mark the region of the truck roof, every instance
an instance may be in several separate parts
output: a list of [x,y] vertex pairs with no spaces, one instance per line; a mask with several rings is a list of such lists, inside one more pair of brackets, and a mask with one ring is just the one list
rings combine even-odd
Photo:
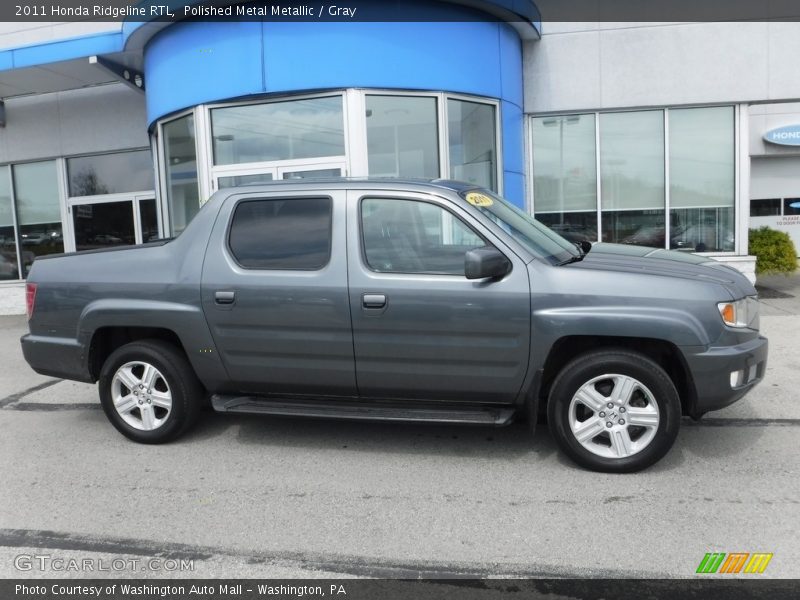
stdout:
[[458,192],[473,189],[481,186],[461,181],[441,179],[379,177],[324,177],[319,178],[297,179],[280,180],[254,183],[219,190],[226,193],[233,193],[238,190],[246,190],[251,193],[254,188],[264,189],[284,187],[309,187],[316,188],[321,186],[339,188],[378,187],[388,189],[394,189],[401,187],[415,189],[421,189],[433,187]]

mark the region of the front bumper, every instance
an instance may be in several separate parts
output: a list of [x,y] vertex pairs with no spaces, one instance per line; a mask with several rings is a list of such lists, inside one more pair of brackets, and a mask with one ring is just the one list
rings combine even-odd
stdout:
[[[739,344],[730,346],[711,347],[696,353],[685,353],[684,356],[693,380],[695,393],[690,409],[690,416],[698,418],[707,412],[723,408],[739,400],[764,378],[768,353],[768,340],[760,336]],[[739,371],[743,372],[738,382],[732,386],[731,373]]]

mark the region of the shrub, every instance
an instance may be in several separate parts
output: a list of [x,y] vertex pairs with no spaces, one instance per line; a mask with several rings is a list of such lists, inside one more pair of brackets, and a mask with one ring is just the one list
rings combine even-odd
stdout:
[[757,256],[756,274],[768,274],[779,273],[788,274],[797,270],[797,254],[793,243],[788,233],[771,229],[765,226],[758,229],[751,229],[749,233],[749,254]]

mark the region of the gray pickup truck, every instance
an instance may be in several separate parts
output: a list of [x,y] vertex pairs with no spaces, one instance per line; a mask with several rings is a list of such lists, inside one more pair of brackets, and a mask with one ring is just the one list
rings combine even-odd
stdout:
[[145,443],[165,442],[188,430],[208,400],[217,412],[384,420],[505,425],[521,414],[533,424],[546,411],[550,430],[563,451],[582,466],[600,471],[629,472],[649,466],[665,455],[677,437],[682,414],[696,418],[737,401],[764,377],[768,340],[760,336],[756,292],[745,276],[705,257],[659,249],[609,244],[571,244],[492,192],[456,181],[342,180],[299,180],[216,192],[178,238],[133,247],[38,257],[26,283],[30,333],[21,339],[25,358],[38,374],[98,383],[102,407],[113,425],[128,438]]

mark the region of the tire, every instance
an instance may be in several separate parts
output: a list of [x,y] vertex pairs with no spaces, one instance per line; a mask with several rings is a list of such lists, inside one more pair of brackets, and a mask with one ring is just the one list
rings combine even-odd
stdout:
[[672,447],[680,427],[681,408],[679,396],[671,379],[659,365],[647,357],[635,352],[615,348],[586,353],[574,359],[561,370],[552,384],[548,402],[548,421],[550,430],[561,450],[580,466],[596,471],[616,473],[628,473],[645,469],[660,460]]
[[133,342],[120,347],[109,356],[102,367],[99,380],[99,395],[104,412],[114,427],[128,438],[139,443],[156,444],[171,441],[189,429],[197,419],[204,396],[203,388],[181,350],[168,343],[154,339]]

